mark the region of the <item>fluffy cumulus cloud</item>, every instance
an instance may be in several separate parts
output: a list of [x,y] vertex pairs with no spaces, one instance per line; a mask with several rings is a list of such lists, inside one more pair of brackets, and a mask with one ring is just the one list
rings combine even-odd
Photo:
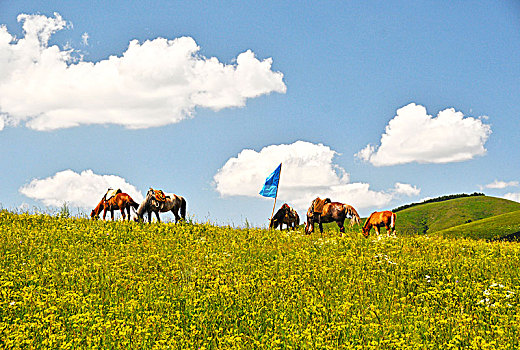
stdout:
[[356,154],[357,157],[376,166],[387,166],[414,162],[423,163],[444,163],[464,161],[486,153],[484,145],[491,133],[491,126],[483,123],[481,119],[465,116],[451,107],[438,113],[437,117],[429,116],[425,107],[412,103],[397,110],[396,116],[389,122],[378,146],[368,145]]
[[495,181],[484,186],[485,188],[494,189],[503,189],[509,187],[515,187],[519,185],[519,182],[517,181],[511,181],[507,182],[505,181],[501,181],[495,180]]
[[20,193],[28,197],[39,201],[48,206],[58,207],[66,203],[70,206],[84,208],[94,208],[98,203],[108,188],[119,188],[124,192],[129,194],[135,201],[139,203],[144,199],[142,193],[134,186],[126,182],[123,178],[113,175],[100,175],[94,174],[92,170],[86,170],[80,173],[77,173],[71,170],[64,170],[50,177],[42,179],[34,179],[29,183],[23,186],[19,189]]
[[388,204],[391,200],[401,195],[417,195],[420,190],[410,185],[397,183],[395,188],[385,191],[376,191],[371,189],[368,183],[352,183],[348,174],[344,169],[332,162],[337,153],[328,146],[301,141],[292,144],[272,145],[264,148],[258,152],[254,150],[246,149],[240,152],[237,157],[230,158],[214,177],[215,189],[223,196],[238,196],[261,197],[258,193],[262,187],[267,176],[282,162],[282,169],[278,196],[279,200],[289,202],[299,209],[306,209],[315,197],[328,197],[334,200],[350,204],[357,208],[381,207]]
[[[49,45],[49,40],[54,33],[67,27],[67,22],[56,12],[53,17],[19,14],[18,21],[23,23],[24,36],[18,39],[10,34],[5,25],[0,26],[0,119],[8,125],[17,125],[21,123],[36,130],[48,130],[78,126],[84,124],[116,124],[131,128],[145,128],[175,123],[192,116],[197,106],[217,111],[224,108],[244,106],[247,99],[274,92],[285,93],[286,89],[282,73],[271,70],[272,59],[259,60],[251,50],[239,54],[233,64],[224,64],[214,57],[206,58],[199,54],[200,49],[192,37],[182,37],[172,40],[158,38],[140,43],[136,40],[131,41],[126,51],[120,56],[111,56],[107,59],[95,63],[76,58],[73,49],[62,49],[54,45]],[[84,44],[88,43],[88,37],[83,35]]]

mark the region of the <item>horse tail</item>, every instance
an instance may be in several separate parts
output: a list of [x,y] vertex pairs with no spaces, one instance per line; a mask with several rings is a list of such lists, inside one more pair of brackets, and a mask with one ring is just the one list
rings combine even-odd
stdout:
[[[139,204],[135,202],[131,196],[127,194],[125,195],[127,196],[126,200],[129,206],[135,210],[139,207]],[[116,195],[120,195],[119,193]]]
[[390,226],[392,230],[396,227],[395,226],[396,214],[392,212],[391,215],[391,221]]
[[181,216],[184,220],[186,216],[186,200],[182,196],[180,197],[181,201]]
[[360,217],[356,210],[351,206],[345,204],[344,206],[346,214],[351,216],[351,218],[350,225],[352,226],[355,224],[360,224]]

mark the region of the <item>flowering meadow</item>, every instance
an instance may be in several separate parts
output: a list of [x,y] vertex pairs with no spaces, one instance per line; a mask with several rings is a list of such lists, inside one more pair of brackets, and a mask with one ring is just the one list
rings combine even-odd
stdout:
[[445,238],[428,235],[378,239],[373,233],[368,239],[363,238],[357,227],[341,238],[337,232],[315,233],[307,237],[302,231],[271,231],[263,229],[220,227],[207,224],[149,224],[93,221],[84,219],[13,213],[0,210],[0,348],[17,349],[130,349],[211,349],[234,348],[259,349],[516,349],[520,348],[520,245],[516,243],[487,243],[483,241]]

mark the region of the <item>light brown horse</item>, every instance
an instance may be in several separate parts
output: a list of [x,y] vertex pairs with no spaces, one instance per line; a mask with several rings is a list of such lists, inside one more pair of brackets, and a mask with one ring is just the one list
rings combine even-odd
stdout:
[[126,193],[119,193],[108,200],[102,199],[96,207],[92,210],[91,214],[91,218],[98,218],[102,209],[103,211],[103,220],[105,220],[107,211],[110,211],[112,220],[114,220],[114,210],[119,209],[123,218],[123,222],[126,218],[125,211],[126,210],[128,214],[128,220],[130,220],[130,208],[132,207],[135,209],[137,209],[139,205]]
[[[320,232],[323,233],[323,228],[322,224],[325,223],[336,222],[342,234],[345,232],[344,226],[344,222],[347,217],[351,218],[350,224],[352,227],[355,223],[360,224],[360,218],[356,210],[352,206],[338,202],[333,202],[331,203],[326,203],[323,207],[318,223],[319,223]],[[314,216],[314,200],[307,212],[307,220],[305,230],[306,234],[311,234],[314,230],[314,224],[316,220]]]
[[383,211],[381,212],[373,212],[370,216],[365,222],[364,226],[362,228],[362,232],[365,237],[369,237],[368,236],[372,227],[373,227],[378,235],[380,234],[380,228],[384,226],[387,231],[387,235],[395,234],[395,228],[396,214],[390,211]]

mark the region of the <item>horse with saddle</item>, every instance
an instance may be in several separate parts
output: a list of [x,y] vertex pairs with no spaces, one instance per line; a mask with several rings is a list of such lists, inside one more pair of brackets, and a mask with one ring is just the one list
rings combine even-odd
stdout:
[[115,189],[109,188],[99,203],[91,212],[91,218],[99,218],[100,213],[103,209],[103,220],[105,220],[107,211],[111,212],[111,219],[114,220],[114,210],[120,209],[121,214],[124,221],[126,217],[125,211],[128,216],[128,220],[130,220],[130,208],[137,209],[139,205],[126,193],[124,193],[119,189]]
[[150,188],[148,191],[144,200],[137,209],[135,221],[140,221],[144,220],[144,214],[148,213],[148,220],[151,224],[152,211],[155,214],[158,222],[160,222],[159,212],[166,212],[171,211],[175,218],[176,224],[181,218],[185,220],[186,214],[186,200],[181,196],[173,194],[166,194],[161,190]]
[[294,231],[299,224],[299,216],[296,211],[292,208],[286,203],[284,203],[274,216],[270,222],[269,227],[275,229],[279,226],[281,231],[283,228],[283,224],[287,224],[287,231],[291,227]]
[[328,198],[322,199],[317,197],[311,204],[307,212],[307,220],[305,228],[306,234],[311,234],[314,230],[314,223],[318,223],[321,233],[323,233],[323,223],[336,222],[339,228],[341,233],[345,233],[344,222],[347,217],[351,218],[350,225],[359,224],[360,220],[359,214],[357,212],[352,206],[338,202],[333,202]]

